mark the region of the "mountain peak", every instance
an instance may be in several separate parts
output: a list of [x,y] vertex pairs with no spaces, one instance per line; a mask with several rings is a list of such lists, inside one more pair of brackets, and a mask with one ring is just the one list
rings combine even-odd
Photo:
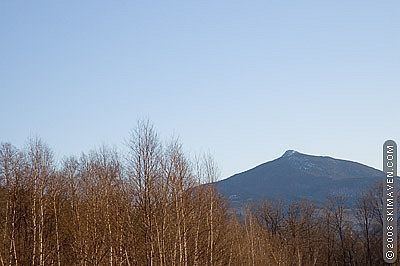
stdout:
[[299,154],[297,151],[293,150],[288,150],[281,156],[284,157],[290,157],[294,155]]

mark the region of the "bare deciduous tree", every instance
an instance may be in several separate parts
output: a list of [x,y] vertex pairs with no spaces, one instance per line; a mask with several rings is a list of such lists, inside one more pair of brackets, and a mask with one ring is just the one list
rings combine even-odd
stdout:
[[47,145],[37,138],[32,139],[25,148],[20,150],[6,143],[0,145],[0,266],[27,265],[83,265],[155,265],[168,266],[211,265],[377,265],[381,265],[382,189],[373,188],[360,197],[355,208],[349,209],[344,196],[334,196],[323,206],[304,201],[287,204],[281,201],[254,202],[243,208],[233,208],[218,194],[213,185],[219,176],[218,166],[209,154],[201,156],[196,160],[191,160],[183,151],[182,146],[176,138],[165,144],[148,121],[140,121],[128,140],[128,154],[122,156],[113,149],[103,146],[79,157],[66,158],[57,163]]

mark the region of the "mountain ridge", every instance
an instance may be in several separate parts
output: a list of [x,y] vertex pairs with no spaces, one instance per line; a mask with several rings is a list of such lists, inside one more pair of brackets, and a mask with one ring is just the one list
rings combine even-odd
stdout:
[[348,160],[338,159],[328,156],[321,156],[304,154],[294,150],[287,150],[282,156],[231,176],[223,180],[214,183],[218,191],[231,201],[242,203],[266,199],[273,199],[282,198],[290,201],[304,199],[308,199],[317,202],[323,202],[327,196],[341,194],[347,196],[350,202],[354,202],[357,196],[364,190],[370,187],[379,181],[384,176],[383,172],[372,167],[356,162]]

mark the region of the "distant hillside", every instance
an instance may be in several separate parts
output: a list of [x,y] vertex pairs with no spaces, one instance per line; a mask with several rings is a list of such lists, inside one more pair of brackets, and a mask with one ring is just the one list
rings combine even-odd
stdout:
[[308,199],[317,202],[323,202],[328,195],[343,194],[349,198],[349,203],[352,203],[362,191],[371,186],[384,177],[383,172],[359,163],[327,157],[307,155],[291,150],[287,151],[279,158],[215,183],[217,189],[233,203],[245,203],[243,202],[265,199],[281,199],[289,201],[304,199]]

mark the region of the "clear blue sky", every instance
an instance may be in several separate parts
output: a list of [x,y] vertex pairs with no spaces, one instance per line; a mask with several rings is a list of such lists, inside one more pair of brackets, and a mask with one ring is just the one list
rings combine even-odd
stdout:
[[9,141],[20,147],[30,135],[39,135],[54,149],[57,156],[79,154],[104,143],[121,147],[138,118],[149,118],[155,125],[163,138],[178,135],[189,152],[212,151],[222,170],[222,178],[280,156],[287,148],[306,153],[326,155],[358,161],[380,169],[383,140],[390,138],[400,141],[399,105],[400,93],[400,1],[115,1],[0,1],[0,141]]

